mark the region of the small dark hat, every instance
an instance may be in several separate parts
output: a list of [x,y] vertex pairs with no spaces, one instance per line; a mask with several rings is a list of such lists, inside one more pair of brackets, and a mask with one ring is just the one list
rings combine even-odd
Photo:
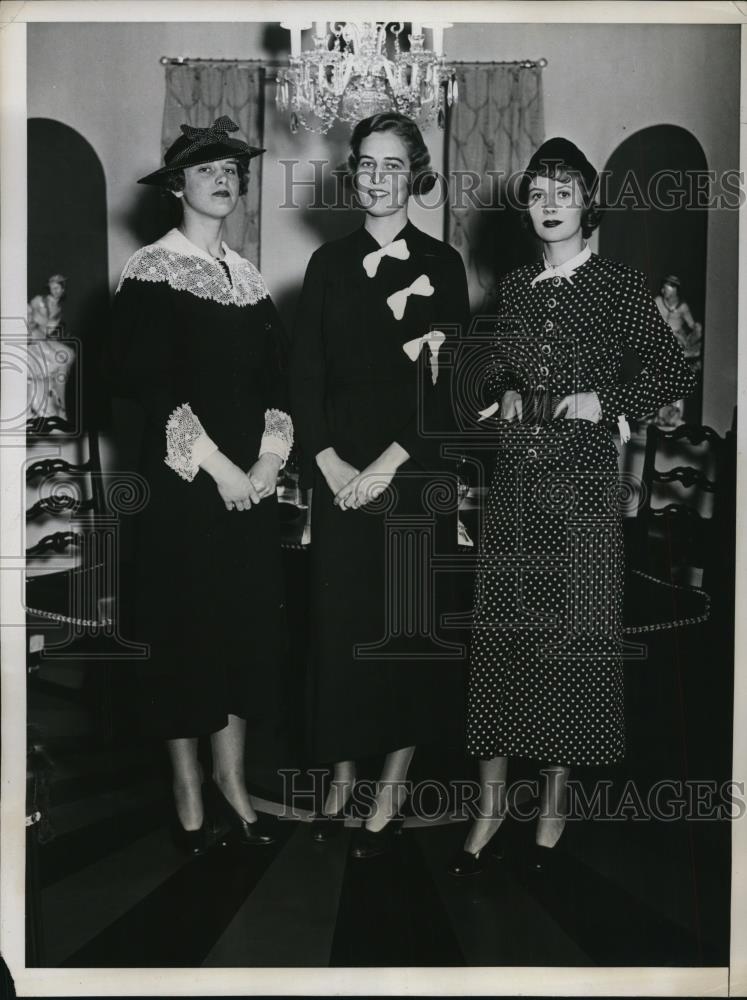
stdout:
[[579,173],[588,195],[594,192],[598,177],[597,172],[581,150],[571,141],[561,137],[555,137],[545,141],[532,156],[521,180],[519,190],[520,204],[527,205],[529,183],[532,178],[562,164]]
[[678,276],[671,274],[664,276],[661,280],[661,285],[668,284],[678,288],[681,286],[681,280]]
[[265,152],[264,149],[253,147],[242,140],[230,138],[227,133],[240,131],[238,127],[228,116],[221,116],[209,127],[199,128],[184,124],[180,126],[182,133],[169,148],[164,155],[164,166],[144,177],[139,179],[138,184],[163,185],[171,173],[184,168],[229,158],[244,159],[248,160]]

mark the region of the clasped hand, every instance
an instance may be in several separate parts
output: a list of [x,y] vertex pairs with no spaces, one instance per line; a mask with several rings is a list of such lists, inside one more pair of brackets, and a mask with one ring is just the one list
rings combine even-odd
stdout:
[[246,473],[234,464],[217,482],[217,488],[227,510],[247,510],[275,492],[277,479],[281,461],[278,456],[265,452]]
[[320,468],[330,489],[334,495],[334,503],[342,510],[357,509],[377,499],[391,483],[396,471],[380,457],[360,471],[342,459],[334,452],[330,450],[319,461]]
[[[585,419],[595,423],[600,421],[602,414],[600,402],[595,392],[581,392],[564,396],[557,405],[553,413],[553,419],[561,418],[570,419]],[[522,396],[514,390],[509,390],[502,396],[501,407],[501,419],[510,421],[522,419]]]
[[357,509],[374,501],[383,493],[390,484],[397,470],[388,467],[378,459],[371,463],[339,490],[335,497],[334,503],[342,510],[351,509]]

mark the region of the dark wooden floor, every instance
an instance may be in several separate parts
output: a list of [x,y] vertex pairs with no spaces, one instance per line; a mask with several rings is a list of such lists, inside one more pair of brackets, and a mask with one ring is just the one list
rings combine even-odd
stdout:
[[86,710],[48,690],[31,690],[30,715],[46,735],[54,760],[51,819],[56,836],[38,850],[43,947],[36,964],[55,967],[186,967],[539,966],[722,966],[728,964],[729,828],[725,822],[590,821],[568,824],[557,872],[548,878],[530,875],[523,851],[532,829],[515,822],[506,861],[492,863],[482,875],[461,881],[448,876],[444,866],[465,835],[465,823],[406,827],[390,855],[364,862],[348,859],[351,829],[324,845],[314,843],[305,822],[274,819],[278,842],[265,848],[219,847],[198,860],[186,860],[169,839],[166,781],[142,745],[107,749],[96,744]]

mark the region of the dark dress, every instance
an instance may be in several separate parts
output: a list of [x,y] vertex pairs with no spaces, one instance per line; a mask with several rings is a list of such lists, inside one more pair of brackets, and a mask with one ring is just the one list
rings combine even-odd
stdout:
[[[558,765],[607,765],[624,756],[622,645],[623,551],[619,503],[618,450],[611,432],[621,416],[637,419],[694,390],[694,379],[677,342],[655,306],[643,275],[612,260],[593,255],[572,274],[572,282],[558,276],[530,284],[543,270],[542,263],[519,268],[504,278],[500,291],[501,336],[486,381],[486,401],[499,401],[507,388],[523,393],[524,423],[498,423],[498,454],[487,505],[477,582],[468,696],[468,752],[484,759],[500,756],[524,757]],[[541,418],[542,402],[551,410],[565,394],[596,391],[603,412],[601,421]],[[623,347],[632,349],[641,361],[641,373],[626,383],[621,382]]]
[[260,746],[281,722],[279,672],[286,636],[279,530],[274,496],[247,511],[227,511],[212,478],[190,463],[201,430],[245,472],[279,438],[292,436],[283,361],[283,335],[278,316],[259,272],[248,261],[227,250],[227,265],[217,263],[173,230],[164,240],[136,252],[125,267],[114,301],[112,357],[115,392],[137,397],[146,411],[139,469],[149,485],[149,501],[137,515],[133,639],[150,644],[150,657],[143,671],[148,713],[157,733],[164,738],[193,737],[223,729],[230,712],[248,721],[248,738]]
[[[362,261],[380,246],[364,228],[319,248],[309,262],[298,312],[291,369],[292,410],[300,444],[313,475],[311,542],[312,657],[309,688],[309,730],[311,759],[330,762],[370,756],[421,743],[459,738],[464,710],[464,652],[454,631],[441,626],[441,612],[454,609],[450,574],[434,572],[432,559],[455,552],[457,533],[454,465],[439,454],[450,424],[448,346],[468,317],[466,278],[458,252],[407,224],[390,246],[404,239],[408,258],[381,256],[375,276],[369,277]],[[357,510],[340,511],[313,457],[328,446],[361,471],[395,440],[411,455],[377,502]],[[402,346],[437,328],[445,334],[434,386],[427,344],[413,362]],[[419,287],[433,287],[430,295],[409,294],[399,320],[386,300],[420,279]]]

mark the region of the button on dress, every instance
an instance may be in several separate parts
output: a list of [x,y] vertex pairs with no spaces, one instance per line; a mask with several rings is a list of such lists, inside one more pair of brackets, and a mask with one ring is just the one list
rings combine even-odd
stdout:
[[[601,422],[579,419],[537,420],[534,426],[497,422],[497,456],[486,508],[476,589],[468,691],[467,743],[469,752],[477,757],[516,756],[558,765],[607,765],[622,759],[625,750],[622,653],[623,547],[619,497],[618,449],[611,432],[620,418],[637,419],[694,390],[696,384],[677,342],[657,310],[643,275],[619,263],[593,254],[568,279],[555,276],[532,284],[544,265],[527,265],[508,274],[500,285],[500,334],[485,380],[486,402],[499,401],[507,388],[521,392],[526,412],[532,399],[544,393],[555,403],[566,394],[596,391],[602,410]],[[631,348],[641,360],[641,372],[629,382],[621,382],[623,347]]]
[[[440,626],[440,615],[454,608],[452,577],[432,570],[432,557],[454,553],[457,539],[455,462],[447,463],[439,453],[449,427],[450,394],[448,345],[469,316],[464,266],[457,252],[408,223],[392,242],[406,241],[407,257],[380,255],[372,277],[363,260],[380,249],[378,242],[363,228],[319,248],[309,261],[294,334],[291,386],[293,421],[313,482],[311,537],[311,610],[312,636],[309,684],[309,750],[314,761],[329,762],[370,756],[421,743],[463,739],[464,683],[463,637]],[[313,458],[330,445],[355,468],[361,471],[395,440],[411,455],[377,502],[357,510],[341,511]],[[434,385],[430,347],[413,343],[436,328],[445,334]]]

